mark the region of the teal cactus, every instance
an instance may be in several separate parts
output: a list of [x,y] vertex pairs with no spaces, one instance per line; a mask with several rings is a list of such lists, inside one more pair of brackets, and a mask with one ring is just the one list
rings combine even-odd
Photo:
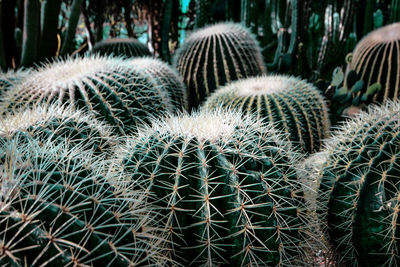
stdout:
[[116,139],[113,134],[111,127],[95,119],[93,114],[86,114],[78,110],[74,110],[70,107],[61,107],[57,105],[52,105],[48,106],[44,105],[30,109],[12,112],[0,119],[0,139],[9,139],[17,135],[22,143],[22,137],[34,138],[43,142],[58,142],[67,139],[70,145],[82,145],[82,141],[88,149],[92,149],[95,154],[105,153],[110,154],[112,149],[117,143]]
[[121,189],[125,186],[110,182],[119,180],[119,174],[105,171],[108,165],[103,157],[93,155],[90,151],[80,150],[78,146],[71,150],[66,142],[55,145],[53,143],[41,144],[38,140],[32,139],[27,143],[22,143],[17,138],[0,142],[0,181],[0,193],[1,197],[0,214],[0,266],[163,266],[164,257],[162,235],[156,235],[156,220],[150,207],[146,204],[142,193],[132,191],[128,194]]
[[43,66],[38,70],[34,72],[26,79],[7,93],[3,102],[0,106],[0,110],[4,112],[16,108],[25,108],[43,103],[57,102],[61,104],[68,103],[76,109],[81,109],[93,112],[100,121],[104,121],[115,127],[115,131],[121,134],[134,132],[137,124],[147,120],[148,116],[157,116],[166,111],[172,112],[175,108],[172,104],[167,92],[156,80],[145,73],[140,73],[127,61],[121,58],[93,56],[84,58],[72,58],[58,61]]
[[[357,73],[366,85],[365,88],[369,87],[375,83],[379,83],[381,86],[381,90],[374,95],[372,99],[373,102],[384,102],[390,99],[394,100],[399,99],[400,89],[400,23],[394,23],[380,28],[373,31],[367,35],[358,43],[353,52],[351,62],[348,64],[346,73],[353,70]],[[366,91],[362,90],[355,95],[360,95]],[[347,82],[345,81],[345,87]]]
[[184,81],[188,88],[189,105],[191,108],[196,107],[217,88],[226,84],[232,81],[248,77],[260,75],[266,72],[259,46],[252,34],[242,25],[233,23],[220,23],[200,29],[189,36],[177,52],[174,58],[174,64],[179,72],[183,77]]
[[131,65],[141,73],[145,73],[151,76],[157,83],[160,87],[165,88],[169,95],[172,103],[176,109],[181,111],[189,109],[187,95],[187,90],[182,78],[178,72],[173,68],[166,63],[158,59],[151,57],[139,57],[131,60]]
[[151,53],[145,44],[142,43],[136,39],[132,38],[115,38],[111,39],[104,40],[94,45],[91,51],[92,54],[109,55],[119,56],[132,57],[151,56]]
[[152,125],[142,129],[137,136],[129,139],[118,155],[126,171],[132,177],[132,181],[141,181],[149,196],[149,202],[158,205],[165,218],[165,225],[171,245],[171,257],[184,266],[274,266],[279,265],[286,266],[295,265],[307,261],[304,253],[305,233],[309,225],[303,215],[303,192],[294,167],[300,156],[282,136],[269,125],[248,115],[220,109],[212,111],[199,110],[189,115],[171,116],[159,121],[154,121]]
[[353,266],[396,266],[400,264],[399,237],[398,226],[399,222],[400,190],[399,184],[400,170],[400,106],[398,102],[387,101],[384,106],[370,106],[367,112],[361,112],[358,116],[342,125],[328,141],[326,147],[321,155],[322,163],[318,169],[316,178],[320,181],[317,201],[318,213],[325,231],[338,256],[339,262]]
[[322,146],[322,142],[328,135],[330,125],[328,115],[327,106],[324,99],[317,89],[312,84],[295,77],[280,75],[268,76],[249,78],[236,81],[218,89],[208,98],[204,105],[206,108],[211,109],[221,106],[239,109],[245,113],[255,113],[258,118],[276,124],[277,128],[284,131],[289,136],[290,140],[299,146],[303,152],[307,152],[311,153],[319,150]]

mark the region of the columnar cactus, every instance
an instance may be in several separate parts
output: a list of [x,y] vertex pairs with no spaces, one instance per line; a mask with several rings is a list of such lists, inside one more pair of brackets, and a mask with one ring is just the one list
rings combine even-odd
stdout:
[[157,116],[166,111],[172,112],[175,108],[172,104],[167,91],[150,75],[136,71],[129,62],[120,58],[91,56],[86,58],[73,58],[62,60],[42,66],[38,71],[32,72],[30,76],[7,93],[3,102],[0,106],[0,111],[4,112],[11,109],[19,107],[24,108],[46,102],[47,103],[56,102],[60,104],[69,103],[73,108],[88,110],[94,113],[99,120],[104,121],[114,126],[117,133],[124,134],[134,132],[137,124],[147,120],[148,116]]
[[254,38],[249,31],[240,24],[230,23],[221,23],[203,28],[190,35],[176,53],[174,60],[174,64],[183,77],[188,88],[189,102],[189,107],[197,107],[200,103],[218,87],[232,81],[248,77],[260,75],[266,72],[259,46]]
[[114,39],[109,39],[96,43],[93,47],[91,51],[92,54],[108,55],[119,56],[132,57],[151,56],[151,52],[149,50],[146,45],[137,40],[133,38],[112,38]]
[[[399,99],[400,89],[400,23],[394,23],[373,31],[367,35],[358,43],[353,52],[351,62],[348,64],[347,71],[354,70],[359,74],[361,78],[366,84],[365,89],[377,82],[381,84],[381,89],[374,95],[373,100],[375,102],[383,102],[389,99]],[[366,91],[361,91],[356,94],[361,95]]]
[[151,57],[139,57],[131,60],[130,64],[136,68],[139,71],[147,74],[154,78],[154,79],[160,87],[165,88],[169,95],[171,99],[172,103],[177,109],[181,111],[189,109],[188,105],[187,94],[187,90],[182,78],[178,72],[173,68],[166,63],[158,59]]
[[226,266],[258,266],[295,265],[304,260],[302,248],[304,233],[308,225],[303,216],[303,194],[294,165],[300,157],[276,130],[267,124],[238,112],[225,111],[221,109],[216,111],[206,111],[194,112],[190,115],[172,116],[160,121],[154,121],[152,126],[141,129],[137,136],[129,139],[125,147],[120,153],[121,163],[134,181],[140,181],[149,195],[149,202],[159,205],[165,217],[165,227],[168,232],[171,245],[171,257],[184,266]]
[[155,237],[155,223],[151,208],[144,202],[142,193],[131,192],[130,197],[126,197],[126,193],[115,189],[109,181],[117,181],[114,174],[109,173],[104,175],[106,164],[102,157],[96,156],[89,151],[77,149],[70,149],[67,143],[54,144],[48,143],[44,145],[32,138],[29,142],[19,143],[17,138],[10,141],[0,142],[0,192],[1,197],[0,208],[0,266],[162,266],[162,261],[165,260],[162,235]]
[[116,138],[113,136],[111,127],[95,119],[93,114],[86,114],[78,110],[74,110],[70,107],[61,107],[57,105],[51,105],[49,106],[43,105],[35,108],[13,112],[5,115],[0,121],[0,139],[12,138],[15,136],[19,136],[21,140],[22,136],[32,137],[45,142],[58,142],[67,139],[71,145],[82,144],[83,141],[86,147],[92,149],[95,154],[104,153],[109,154],[113,146],[117,145]]
[[263,119],[274,124],[280,129],[287,133],[291,141],[300,146],[303,152],[312,152],[317,151],[321,148],[323,139],[327,137],[330,126],[326,103],[319,91],[313,85],[294,77],[279,75],[274,76],[268,76],[249,78],[233,82],[219,89],[208,98],[204,105],[206,108],[211,109],[221,106],[235,108],[247,113],[255,113],[259,119]]
[[399,234],[400,188],[399,180],[400,174],[400,104],[389,101],[382,107],[374,106],[369,108],[368,112],[362,112],[355,118],[344,125],[327,141],[327,145],[322,155],[324,162],[317,173],[320,183],[317,206],[320,217],[331,242],[335,248],[340,262],[357,266],[400,266]]

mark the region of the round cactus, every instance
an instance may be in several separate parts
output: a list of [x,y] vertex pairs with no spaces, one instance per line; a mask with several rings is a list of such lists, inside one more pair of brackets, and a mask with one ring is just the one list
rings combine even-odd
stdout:
[[176,70],[172,68],[166,63],[158,59],[150,57],[141,57],[139,58],[132,59],[130,63],[140,72],[146,73],[155,79],[159,85],[161,87],[165,88],[169,95],[171,99],[172,103],[177,109],[181,111],[189,109],[188,104],[186,87],[181,76]]
[[238,112],[220,110],[193,112],[191,116],[185,115],[168,117],[163,120],[153,122],[153,126],[142,129],[137,136],[129,139],[125,147],[120,153],[122,165],[133,181],[141,181],[149,196],[149,202],[160,206],[160,211],[165,215],[165,225],[171,245],[171,257],[184,266],[218,266],[222,264],[232,266],[257,266],[296,265],[297,260],[304,261],[302,246],[304,232],[308,225],[303,216],[303,193],[293,166],[300,157],[287,142],[283,141],[282,136],[270,126]]
[[48,103],[55,102],[62,104],[67,103],[76,109],[83,109],[94,113],[99,120],[104,121],[114,126],[117,133],[126,134],[134,132],[137,124],[147,120],[148,116],[157,116],[167,111],[172,112],[175,108],[172,104],[167,91],[152,77],[142,72],[138,72],[128,61],[118,58],[93,56],[85,58],[72,58],[55,62],[41,67],[38,71],[32,72],[30,76],[7,93],[0,109],[4,112],[18,107],[23,108],[37,105],[44,102]]
[[93,114],[86,114],[78,110],[72,110],[71,107],[61,107],[57,105],[53,105],[47,106],[43,105],[35,108],[10,113],[5,115],[0,122],[0,139],[4,139],[11,138],[15,136],[22,138],[22,136],[32,137],[43,142],[57,142],[66,139],[72,145],[81,144],[84,140],[85,146],[93,150],[95,154],[104,153],[109,154],[113,146],[117,144],[114,136],[113,138],[111,127],[95,119]]
[[348,63],[347,72],[353,70],[357,72],[366,85],[362,91],[355,93],[359,95],[366,93],[365,89],[376,83],[380,83],[381,88],[373,97],[372,102],[383,102],[389,99],[399,99],[400,89],[400,23],[395,23],[381,28],[376,29],[367,35],[358,43],[353,52],[351,62]]
[[133,38],[115,38],[111,39],[104,40],[99,42],[94,45],[91,51],[92,54],[108,55],[119,56],[132,57],[151,56],[151,52],[149,50],[146,45],[137,40]]
[[7,90],[8,90],[14,86],[19,83],[30,74],[30,70],[26,69],[27,70],[20,70],[16,71],[12,70],[5,73],[0,73],[0,101],[2,101],[3,97]]
[[76,147],[72,150],[67,143],[52,144],[48,143],[44,145],[33,139],[21,144],[17,138],[10,141],[0,142],[0,193],[1,197],[0,214],[0,266],[161,266],[164,257],[162,236],[156,237],[155,218],[151,207],[145,204],[143,193],[131,191],[128,199],[126,193],[116,189],[109,181],[118,181],[119,174],[109,172],[103,176],[107,165],[102,157],[96,156],[89,151],[81,150]]
[[291,141],[300,146],[303,152],[312,152],[317,151],[321,148],[323,139],[327,137],[330,125],[326,104],[322,96],[319,92],[313,85],[294,77],[278,75],[279,76],[269,76],[249,78],[233,82],[219,89],[208,98],[204,105],[206,108],[211,109],[221,106],[235,108],[239,109],[245,113],[255,113],[259,119],[274,123],[280,129],[287,133]]
[[327,142],[326,148],[321,155],[324,163],[319,169],[317,177],[320,182],[317,203],[319,216],[331,243],[335,249],[340,262],[354,266],[400,266],[400,235],[397,228],[399,224],[400,198],[400,104],[388,101],[384,106],[371,106],[367,112],[362,112],[358,116],[341,127]]
[[260,75],[266,72],[259,46],[250,32],[240,24],[230,23],[220,23],[200,29],[189,36],[178,50],[174,58],[174,64],[183,77],[188,89],[189,107],[196,107],[209,95],[218,87],[224,85],[229,82],[243,78]]

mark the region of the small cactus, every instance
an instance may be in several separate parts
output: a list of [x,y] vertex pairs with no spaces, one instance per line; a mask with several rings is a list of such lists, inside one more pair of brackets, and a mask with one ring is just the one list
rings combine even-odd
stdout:
[[220,106],[240,109],[243,113],[255,113],[258,118],[275,124],[277,128],[284,131],[289,136],[290,140],[299,146],[303,152],[311,153],[317,151],[321,148],[323,139],[327,137],[330,125],[329,120],[326,103],[319,91],[313,85],[294,77],[279,75],[274,76],[268,76],[249,78],[233,82],[219,89],[207,99],[204,106],[209,109],[215,108]]
[[172,258],[184,266],[226,266],[273,266],[280,265],[287,266],[306,261],[302,245],[306,243],[303,235],[308,226],[303,214],[303,192],[294,167],[300,156],[292,149],[291,145],[283,140],[281,135],[270,126],[248,115],[221,110],[194,112],[190,115],[171,116],[159,121],[154,121],[152,126],[141,129],[136,137],[130,138],[124,148],[119,153],[122,164],[134,181],[140,181],[149,195],[149,202],[158,205],[165,218],[165,227],[169,234]]
[[[399,99],[400,89],[400,23],[395,23],[377,29],[371,32],[360,41],[355,48],[352,54],[352,58],[347,67],[346,73],[353,70],[359,75],[366,85],[364,88],[369,88],[373,83],[378,83],[381,85],[381,89],[374,95],[372,101],[375,102],[384,102],[390,99],[394,100]],[[363,91],[357,92],[356,95],[361,95],[366,92],[364,89]],[[345,81],[345,87],[347,82]]]
[[189,36],[178,50],[174,58],[174,64],[179,72],[183,77],[188,88],[189,104],[191,108],[196,107],[217,88],[226,84],[232,81],[248,77],[260,75],[266,72],[259,46],[255,39],[250,32],[240,24],[230,23],[219,23],[217,24],[200,29]]
[[134,132],[138,123],[148,120],[148,116],[157,116],[167,111],[172,112],[175,108],[172,104],[167,92],[163,86],[159,84],[157,80],[145,73],[136,71],[129,61],[118,58],[93,56],[85,58],[71,58],[44,65],[7,93],[0,109],[3,113],[16,108],[25,108],[43,103],[49,103],[56,102],[60,104],[68,103],[74,108],[93,112],[100,121],[104,121],[115,127],[116,133],[125,134]]
[[97,54],[105,56],[111,55],[116,56],[132,57],[151,56],[151,52],[149,50],[146,45],[137,40],[133,38],[115,38],[111,39],[104,40],[99,42],[94,45],[91,51],[92,54]]
[[67,143],[48,143],[44,145],[34,139],[26,139],[22,144],[16,138],[10,141],[0,142],[0,224],[0,266],[162,266],[162,261],[167,260],[164,255],[162,235],[154,237],[156,221],[150,206],[145,203],[143,194],[132,192],[128,198],[127,193],[116,189],[109,181],[118,181],[120,174],[105,171],[108,164],[102,157],[93,155],[90,151],[80,150],[78,146],[71,149]]
[[321,154],[323,163],[317,172],[317,178],[320,182],[317,201],[317,210],[323,226],[338,256],[338,262],[354,266],[400,266],[399,240],[400,236],[397,227],[399,223],[400,200],[400,188],[399,184],[400,170],[400,103],[388,100],[384,106],[370,106],[367,112],[362,112],[357,116],[340,127],[327,142],[326,147]]

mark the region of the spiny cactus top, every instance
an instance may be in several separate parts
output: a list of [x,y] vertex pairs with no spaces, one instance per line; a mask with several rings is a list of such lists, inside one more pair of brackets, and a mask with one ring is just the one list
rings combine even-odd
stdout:
[[299,256],[304,262],[302,246],[304,240],[302,234],[307,225],[303,216],[303,193],[299,184],[294,165],[300,157],[283,138],[270,126],[247,115],[243,115],[239,112],[224,111],[221,109],[213,111],[201,111],[153,122],[153,126],[140,130],[137,137],[130,138],[120,155],[124,168],[132,177],[132,181],[142,181],[149,195],[149,201],[158,204],[165,217],[165,225],[171,241],[171,257],[184,266],[212,266],[223,265],[236,266],[295,265]]
[[208,98],[204,105],[206,108],[210,109],[222,106],[226,107],[237,108],[246,113],[255,113],[258,118],[275,123],[277,127],[285,132],[295,144],[300,146],[303,152],[312,152],[317,151],[321,148],[323,139],[327,137],[330,126],[326,104],[322,96],[319,92],[313,85],[294,77],[279,75],[274,76],[268,76],[249,78],[233,82],[219,89]]
[[203,101],[205,97],[211,94],[216,88],[229,82],[243,78],[260,75],[266,72],[259,46],[250,32],[240,24],[230,23],[221,23],[203,28],[195,32],[189,36],[178,50],[174,58],[174,64],[183,77],[185,82],[188,87],[189,103],[189,107],[196,107]]
[[153,212],[143,199],[143,193],[131,191],[129,198],[124,191],[117,190],[109,181],[118,181],[120,174],[105,171],[107,166],[103,157],[95,156],[89,151],[75,147],[71,149],[67,143],[51,143],[41,144],[35,140],[22,143],[17,138],[10,141],[0,142],[0,194],[1,198],[0,213],[0,266],[161,266],[164,257],[162,235],[156,237],[156,222]]
[[116,132],[124,134],[134,132],[136,124],[147,120],[147,116],[157,116],[166,111],[172,112],[174,108],[166,90],[152,77],[145,73],[135,70],[129,62],[120,58],[92,56],[84,58],[70,58],[66,60],[61,60],[41,67],[38,71],[32,72],[30,76],[7,93],[3,102],[0,106],[0,111],[4,112],[17,107],[26,107],[45,102],[67,103],[75,108],[79,108],[93,112],[99,120],[105,121],[115,127]]
[[119,56],[132,57],[151,56],[151,53],[145,44],[142,43],[136,39],[132,38],[112,38],[114,39],[109,39],[96,43],[93,47],[91,51],[92,54],[108,55]]
[[324,162],[317,177],[320,181],[320,188],[318,194],[318,210],[323,224],[333,246],[337,248],[340,261],[355,266],[400,266],[400,236],[398,227],[399,223],[400,201],[400,104],[389,101],[383,106],[371,106],[367,112],[363,112],[357,117],[349,121],[334,133],[333,137],[327,140],[327,146],[322,155]]
[[[379,90],[373,98],[373,101],[378,102],[383,102],[389,99],[399,99],[400,89],[400,23],[395,23],[375,30],[367,35],[358,43],[353,52],[352,59],[348,66],[347,71],[354,70],[360,75],[362,80],[367,84],[366,88],[378,81],[381,85],[381,90]],[[357,94],[361,94],[366,92],[360,92]]]
[[169,95],[171,99],[172,103],[177,109],[181,111],[189,109],[188,104],[187,94],[187,90],[182,78],[178,72],[173,68],[166,63],[156,58],[150,57],[139,57],[131,60],[131,64],[140,72],[146,73],[153,77],[157,81],[161,88],[165,88]]
[[12,138],[15,136],[19,136],[21,140],[22,136],[26,135],[35,139],[43,143],[50,142],[57,142],[66,139],[72,145],[80,144],[84,143],[87,148],[93,149],[94,153],[110,153],[113,146],[117,144],[116,140],[112,133],[111,127],[95,119],[93,114],[86,114],[78,110],[74,110],[70,107],[61,107],[57,105],[46,106],[46,104],[35,108],[8,113],[0,121],[0,139]]

